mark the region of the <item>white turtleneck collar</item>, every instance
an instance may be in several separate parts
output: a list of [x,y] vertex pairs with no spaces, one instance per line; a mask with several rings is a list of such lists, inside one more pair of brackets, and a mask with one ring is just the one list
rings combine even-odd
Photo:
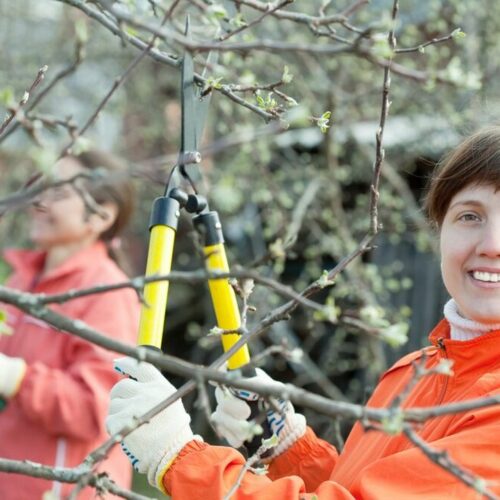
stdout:
[[450,338],[453,340],[465,341],[474,339],[485,333],[496,330],[500,330],[500,324],[488,324],[476,322],[472,320],[467,319],[460,315],[458,311],[457,305],[454,299],[450,299],[444,306],[444,315],[450,325]]

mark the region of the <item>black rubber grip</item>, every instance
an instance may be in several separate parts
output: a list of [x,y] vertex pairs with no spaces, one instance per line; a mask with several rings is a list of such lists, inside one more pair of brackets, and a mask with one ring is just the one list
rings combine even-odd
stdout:
[[[253,420],[261,426],[263,430],[263,434],[255,435],[251,441],[247,441],[243,444],[246,451],[247,457],[253,456],[262,445],[262,441],[271,438],[272,434],[267,417],[267,413],[268,409],[264,401],[260,399],[253,401],[247,401],[247,404],[250,406],[251,412],[249,420]],[[272,447],[259,456],[264,459],[272,453]]]
[[[249,457],[255,455],[255,454],[262,444],[262,441],[271,438],[272,434],[267,417],[268,408],[262,398],[255,401],[251,401],[245,400],[251,409],[251,413],[248,420],[253,420],[262,427],[263,433],[259,435],[255,435],[251,441],[246,441],[243,446],[244,446],[243,453]],[[244,366],[239,369],[244,377],[249,378],[256,376],[256,371],[254,367]],[[271,448],[261,455],[261,458],[265,458],[271,454],[273,448]]]

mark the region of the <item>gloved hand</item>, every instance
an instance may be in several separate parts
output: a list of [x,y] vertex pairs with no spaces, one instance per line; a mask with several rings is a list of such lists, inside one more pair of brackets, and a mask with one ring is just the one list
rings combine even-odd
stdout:
[[[247,402],[255,402],[259,400],[259,395],[253,392],[233,388],[229,389],[225,387],[217,386],[215,392],[217,404],[216,409],[211,418],[216,427],[230,445],[237,448],[242,446],[245,442],[253,440],[255,423],[248,420],[251,414],[251,408]],[[279,411],[267,404],[266,419],[272,433],[278,437],[278,443],[266,457],[265,462],[273,459],[291,447],[306,432],[306,420],[304,416],[296,413],[291,402],[279,398],[275,400]],[[266,372],[257,367],[255,376],[248,379],[249,382],[255,381],[261,383],[271,382],[276,383]]]
[[[164,474],[182,448],[193,439],[202,440],[200,436],[194,436],[189,425],[191,420],[180,399],[153,417],[149,422],[142,425],[126,436],[122,442],[122,448],[129,458],[136,471],[147,474],[149,483],[163,491],[162,480]],[[134,421],[134,417],[139,417],[167,398],[177,390],[152,364],[141,362],[129,357],[125,357],[115,361],[115,369],[129,377],[118,382],[112,389],[110,395],[111,400],[106,425],[109,434],[115,434]]]
[[26,363],[22,358],[12,357],[0,353],[0,397],[7,399],[11,398],[18,392],[26,371]]

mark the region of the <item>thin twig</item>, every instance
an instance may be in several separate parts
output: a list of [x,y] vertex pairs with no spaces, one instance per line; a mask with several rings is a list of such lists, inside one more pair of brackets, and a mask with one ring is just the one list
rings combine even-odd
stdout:
[[281,9],[287,5],[291,4],[295,0],[283,0],[283,1],[274,6],[270,8],[255,20],[236,29],[226,34],[219,37],[220,42],[224,41],[239,33],[252,27],[258,24],[266,17],[272,14]]
[[[71,140],[64,148],[60,155],[62,157],[71,153],[71,149],[79,137],[83,135],[88,129],[92,125],[117,89],[127,80],[141,60],[148,54],[158,38],[158,34],[154,34],[149,42],[142,52],[138,54],[125,70],[122,75],[115,80],[112,86],[100,102],[97,107],[87,121],[73,136]],[[165,14],[160,25],[163,26],[167,21],[169,19],[180,0],[175,0],[169,10]]]
[[454,33],[451,33],[447,35],[442,37],[432,39],[415,47],[409,48],[396,49],[394,52],[399,54],[403,53],[420,52],[426,47],[430,45],[433,45],[445,42],[453,39]]
[[139,292],[147,283],[162,281],[187,282],[201,282],[210,279],[222,279],[226,278],[249,279],[273,289],[279,294],[297,301],[298,303],[315,310],[322,310],[322,305],[310,300],[293,290],[293,289],[270,278],[259,275],[257,272],[237,269],[227,272],[223,272],[213,271],[209,272],[203,269],[199,271],[172,271],[165,275],[152,276],[146,277],[140,276],[130,280],[122,282],[110,284],[93,286],[94,287],[78,290],[72,290],[63,293],[46,295],[44,294],[32,294],[33,302],[42,305],[57,303],[64,303],[70,300],[98,293],[102,293],[125,288],[132,288]]
[[[112,33],[141,50],[145,50],[147,46],[146,42],[137,37],[130,35],[113,22],[105,15],[90,6],[82,0],[55,0],[61,3],[67,4],[79,9],[87,15],[98,22]],[[225,85],[220,86],[222,87],[215,89],[234,102],[250,110],[268,122],[276,117],[274,115],[243,99],[234,93]],[[163,52],[155,48],[151,48],[148,52],[148,56],[154,60],[161,63],[178,68],[181,60],[177,57]],[[194,79],[196,83],[203,87],[208,83],[207,80],[198,74],[194,74]],[[151,28],[151,33],[156,34],[156,28]],[[133,23],[124,19],[123,22]]]
[[[385,155],[385,151],[382,144],[384,129],[390,105],[389,98],[389,92],[391,80],[390,75],[392,55],[384,70],[384,74],[382,98],[382,103],[380,115],[379,126],[376,135],[376,156],[373,168],[373,173],[370,191],[370,206],[369,210],[370,216],[370,235],[376,235],[379,229],[378,214],[379,186],[381,171]],[[388,41],[393,54],[397,43],[396,42],[394,30],[395,20],[397,16],[399,5],[398,0],[394,0],[392,11],[392,18],[393,26],[388,35]]]
[[12,109],[9,115],[8,115],[0,126],[0,135],[1,137],[9,124],[18,114],[28,101],[31,95],[34,90],[43,80],[48,69],[48,65],[46,65],[39,69],[37,75],[35,79],[29,88],[25,91],[23,96],[16,107]]
[[225,495],[224,494],[223,500],[230,500],[233,495],[240,486],[243,479],[246,473],[254,468],[254,465],[258,464],[262,456],[269,448],[265,446],[261,446],[254,455],[250,456],[245,462],[245,464],[241,468],[237,477],[234,483]]
[[[272,12],[273,17],[284,19],[295,22],[305,24],[311,24],[316,26],[333,24],[334,23],[341,23],[346,20],[346,16],[339,14],[328,16],[312,16],[297,12],[282,11]],[[261,2],[256,0],[237,0],[243,5],[253,8],[262,12],[266,12],[268,8],[268,3]]]
[[339,15],[344,17],[347,18],[349,17],[362,7],[370,3],[370,0],[357,0],[357,1],[340,13]]
[[11,473],[27,475],[33,477],[54,481],[69,483],[77,483],[83,477],[89,475],[86,479],[88,485],[103,493],[108,492],[129,500],[146,500],[150,498],[120,487],[104,474],[96,472],[92,473],[85,467],[77,467],[73,468],[59,467],[56,468],[41,464],[24,460],[20,461],[0,458],[0,471]]
[[[81,42],[77,41],[75,49],[75,57],[74,61],[57,73],[51,81],[31,100],[26,108],[26,117],[28,117],[28,113],[34,109],[52,90],[57,84],[77,69],[83,59],[83,45]],[[0,143],[13,133],[20,125],[20,122],[16,121],[10,126],[0,138]],[[36,119],[35,117],[29,116],[30,120]]]

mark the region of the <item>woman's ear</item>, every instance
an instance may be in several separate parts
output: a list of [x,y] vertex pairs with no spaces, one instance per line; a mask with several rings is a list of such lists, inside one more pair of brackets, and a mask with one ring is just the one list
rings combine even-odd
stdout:
[[116,204],[108,202],[99,205],[99,213],[93,213],[89,216],[88,221],[93,231],[98,237],[112,227],[118,215],[118,208]]

